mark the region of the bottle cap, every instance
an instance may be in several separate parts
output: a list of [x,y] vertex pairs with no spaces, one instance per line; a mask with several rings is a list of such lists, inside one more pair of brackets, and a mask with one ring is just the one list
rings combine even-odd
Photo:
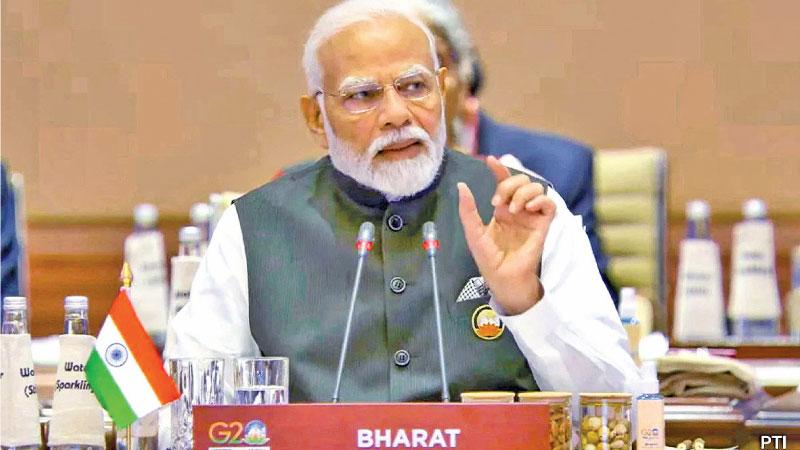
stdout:
[[206,203],[199,202],[192,205],[190,209],[190,220],[193,225],[203,224],[207,224],[210,220],[213,214],[212,208]]
[[767,207],[765,202],[761,199],[753,198],[754,199],[749,199],[744,202],[742,208],[742,212],[745,219],[762,219],[766,218],[767,214]]
[[654,360],[649,360],[645,361],[642,361],[640,372],[640,385],[639,390],[641,394],[657,394],[660,392],[656,361]]
[[636,317],[637,308],[636,291],[634,287],[623,287],[620,291],[620,298],[619,309],[620,317],[624,319]]
[[667,354],[669,350],[669,342],[666,336],[660,332],[654,332],[640,338],[638,350],[640,361],[655,360]]
[[18,311],[27,309],[27,301],[26,297],[18,296],[9,296],[4,298],[3,303],[3,310],[13,310]]
[[710,208],[708,203],[702,200],[693,200],[688,202],[686,206],[686,215],[688,220],[696,221],[697,220],[705,220],[709,218],[710,214]]
[[216,207],[222,203],[223,199],[223,197],[221,193],[213,193],[209,194],[209,203],[212,207],[212,208]]
[[179,242],[182,244],[196,243],[200,242],[201,238],[201,231],[198,227],[194,226],[186,226],[181,228],[180,229],[178,234]]
[[147,203],[136,205],[133,211],[134,221],[136,225],[142,228],[150,228],[155,227],[158,221],[159,215],[158,209],[155,205]]
[[64,305],[65,309],[88,309],[88,298],[85,296],[72,295],[65,297],[64,301]]

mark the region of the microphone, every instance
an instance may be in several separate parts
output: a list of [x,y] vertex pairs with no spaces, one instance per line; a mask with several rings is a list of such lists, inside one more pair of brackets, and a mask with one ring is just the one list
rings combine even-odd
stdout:
[[450,402],[449,390],[447,379],[443,346],[443,338],[439,297],[438,280],[436,269],[436,253],[440,246],[437,236],[436,227],[433,221],[428,221],[423,224],[422,232],[423,234],[423,248],[428,254],[430,260],[432,277],[436,327],[442,389],[442,402]]
[[354,309],[363,269],[363,265],[369,252],[373,246],[375,227],[371,222],[364,222],[360,226],[356,243],[358,261],[356,274],[350,300],[349,309],[339,360],[334,391],[332,397],[332,403],[337,403],[339,399],[339,392],[346,354],[348,346],[352,324]]

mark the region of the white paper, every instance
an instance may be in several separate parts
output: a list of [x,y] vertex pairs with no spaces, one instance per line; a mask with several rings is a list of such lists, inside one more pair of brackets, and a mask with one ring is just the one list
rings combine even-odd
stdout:
[[42,444],[39,423],[39,404],[36,386],[31,350],[31,338],[28,333],[18,335],[0,335],[0,445],[10,447]]
[[781,309],[775,269],[775,257],[773,227],[772,223],[768,221],[747,221],[736,224],[733,229],[731,291],[728,315],[733,319],[766,320],[779,318],[781,314]]
[[54,392],[52,416],[49,427],[48,446],[65,445],[87,445],[105,447],[105,434],[103,416],[103,410],[89,386],[85,374],[85,364],[95,344],[95,337],[86,335],[61,335],[59,339],[60,343],[60,354]]
[[159,231],[148,231],[131,234],[125,241],[125,258],[130,266],[133,276],[130,293],[133,306],[146,331],[152,336],[156,337],[165,335],[168,315],[167,311],[169,291],[167,283],[166,257],[163,236]]
[[686,239],[681,242],[679,256],[678,278],[676,290],[674,334],[677,340],[723,339],[725,335],[725,316],[720,255],[719,248],[714,241],[703,239]]

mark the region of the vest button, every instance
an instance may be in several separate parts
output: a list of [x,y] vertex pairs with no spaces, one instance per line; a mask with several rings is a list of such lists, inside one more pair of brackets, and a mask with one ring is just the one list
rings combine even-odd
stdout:
[[403,349],[404,350],[398,350],[394,355],[394,361],[397,366],[402,367],[407,366],[410,362],[410,355],[408,351]]
[[396,232],[401,230],[403,228],[404,224],[402,217],[396,214],[392,214],[387,220],[387,225],[389,229]]
[[394,277],[389,281],[389,286],[391,291],[396,294],[400,294],[404,292],[406,288],[407,283],[403,278],[399,277]]

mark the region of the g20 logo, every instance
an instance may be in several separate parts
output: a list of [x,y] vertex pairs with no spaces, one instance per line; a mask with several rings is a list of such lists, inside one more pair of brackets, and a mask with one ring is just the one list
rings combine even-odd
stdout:
[[267,426],[261,421],[256,419],[249,422],[243,426],[241,422],[215,422],[209,428],[209,438],[214,444],[247,445],[261,445],[265,444],[270,440],[267,436]]

